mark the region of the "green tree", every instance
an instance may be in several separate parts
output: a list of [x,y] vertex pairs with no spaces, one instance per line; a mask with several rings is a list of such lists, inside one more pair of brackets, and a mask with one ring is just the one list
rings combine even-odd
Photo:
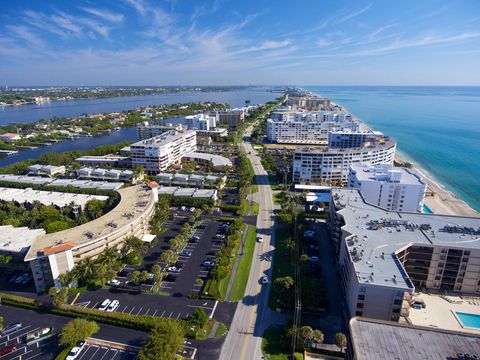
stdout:
[[145,242],[142,241],[142,240],[135,236],[130,236],[125,239],[124,249],[127,254],[132,252],[138,255],[145,254],[148,250],[148,248]]
[[157,282],[161,280],[161,268],[158,264],[154,264],[151,269],[151,271],[154,275],[154,279],[156,283]]
[[137,271],[133,271],[130,278],[130,281],[135,284],[139,284],[140,283],[142,279],[142,275],[140,271],[136,270]]
[[190,324],[201,329],[202,328],[204,327],[208,320],[208,316],[205,312],[203,308],[197,308],[191,315],[189,321]]
[[70,228],[71,226],[69,222],[62,220],[58,220],[47,224],[45,228],[45,229],[47,233],[52,233],[62,231]]
[[52,303],[55,307],[59,307],[67,302],[68,296],[68,288],[64,287],[58,289],[55,287],[51,287],[49,290],[49,294],[51,297]]
[[96,265],[93,259],[91,258],[85,258],[85,259],[81,261],[76,265],[72,271],[72,273],[74,277],[87,283],[94,279],[96,275]]
[[98,260],[102,263],[105,264],[111,268],[114,266],[119,257],[119,255],[118,251],[114,248],[109,247],[107,246],[103,251]]
[[288,276],[281,278],[276,278],[273,283],[274,287],[280,292],[284,292],[288,290],[294,285],[294,281],[292,277]]
[[96,333],[99,329],[98,325],[95,322],[80,318],[76,318],[65,325],[61,333],[60,338],[60,344],[67,347],[76,345],[80,341],[82,341]]
[[89,201],[88,201],[85,206],[85,213],[88,217],[91,220],[95,219],[103,215],[104,212],[105,202],[100,200],[94,199]]
[[300,257],[300,261],[303,263],[307,262],[308,260],[308,255],[304,254],[303,253]]
[[319,330],[314,330],[313,333],[313,341],[314,339],[317,344],[323,343],[324,339],[324,334]]
[[340,351],[344,351],[343,350],[347,345],[347,339],[345,335],[346,334],[340,333],[336,333],[335,337],[335,341],[336,345],[340,348]]
[[4,320],[3,316],[0,316],[0,329],[1,331],[4,327]]
[[303,349],[308,345],[309,341],[313,340],[314,338],[314,333],[313,329],[309,326],[303,326],[298,329],[298,336],[299,344],[302,348]]
[[165,250],[160,256],[160,260],[167,265],[168,265],[174,262],[176,258],[176,257],[175,253],[171,250]]
[[151,333],[146,343],[138,355],[138,360],[173,360],[176,358],[176,354],[183,348],[184,336],[183,331],[177,322],[161,322]]

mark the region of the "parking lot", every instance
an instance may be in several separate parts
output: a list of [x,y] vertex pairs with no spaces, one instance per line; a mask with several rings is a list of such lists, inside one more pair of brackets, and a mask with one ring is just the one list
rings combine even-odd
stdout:
[[58,336],[56,335],[50,337],[33,344],[27,346],[26,339],[26,335],[31,332],[37,331],[42,328],[38,326],[34,326],[30,324],[27,324],[19,329],[7,335],[0,337],[0,349],[13,345],[15,345],[15,350],[1,357],[1,359],[17,359],[22,355],[22,360],[36,359],[54,358],[58,351]]
[[103,346],[92,344],[86,344],[83,348],[81,352],[75,360],[133,360],[137,358],[136,353],[132,351]]

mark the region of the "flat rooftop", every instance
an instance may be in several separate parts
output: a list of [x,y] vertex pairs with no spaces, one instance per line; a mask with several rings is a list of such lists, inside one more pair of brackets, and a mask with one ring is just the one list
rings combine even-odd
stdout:
[[399,184],[423,185],[425,184],[420,175],[416,174],[411,170],[407,168],[390,166],[387,164],[383,164],[379,166],[375,167],[370,166],[367,164],[354,164],[350,167],[355,173],[357,178],[361,181],[365,181],[369,180],[376,181],[389,181],[389,171],[397,172],[400,176]]
[[125,184],[121,182],[114,182],[98,181],[86,180],[64,179],[56,179],[49,184],[55,186],[68,186],[87,189],[110,190],[118,190]]
[[480,218],[389,211],[367,203],[357,189],[333,188],[332,193],[332,198],[338,213],[344,217],[346,225],[341,228],[354,236],[347,244],[360,282],[373,283],[384,286],[411,287],[409,279],[396,257],[395,253],[411,244],[432,245],[470,249],[480,249]]
[[0,181],[5,181],[18,183],[29,184],[35,184],[42,185],[50,183],[53,179],[48,177],[32,176],[15,175],[11,174],[0,174]]
[[190,135],[193,135],[197,132],[194,130],[170,130],[154,137],[139,141],[135,143],[131,144],[131,147],[138,146],[161,146],[168,143],[172,142],[176,140]]
[[187,153],[182,157],[197,159],[207,160],[212,162],[213,166],[232,166],[232,164],[231,160],[222,156],[214,154],[206,153],[193,152],[191,153]]
[[449,359],[457,359],[457,353],[461,353],[480,356],[480,336],[471,334],[396,323],[357,317],[350,319],[350,329],[355,358],[359,360],[375,360],[396,359],[400,360]]
[[26,261],[30,261],[38,256],[42,256],[45,248],[61,244],[68,240],[73,242],[73,248],[81,246],[94,241],[99,238],[110,234],[119,231],[133,222],[142,215],[147,207],[154,201],[152,193],[148,188],[142,185],[123,188],[117,191],[121,197],[120,201],[114,209],[99,218],[92,221],[76,227],[62,231],[46,235],[37,239],[32,245],[25,258]]
[[35,240],[39,237],[45,235],[45,230],[41,229],[35,229],[33,230],[26,227],[14,227],[10,225],[6,225],[4,226],[0,226],[0,251],[5,252],[26,253],[28,249]]
[[72,203],[79,206],[83,209],[89,200],[99,200],[104,201],[108,199],[108,196],[104,196],[81,194],[46,191],[34,190],[30,188],[22,189],[0,187],[0,200],[5,201],[13,201],[21,204],[26,203],[30,204],[37,201],[44,205],[54,205],[60,208],[62,208]]
[[387,148],[391,146],[396,145],[396,141],[393,137],[389,137],[381,140],[377,140],[369,142],[366,142],[364,146],[355,148],[330,148],[327,146],[322,147],[318,146],[297,146],[295,149],[295,153],[299,153],[306,154],[310,153],[313,154],[326,154],[324,153],[333,154],[337,154],[356,153],[361,150],[365,150],[366,151],[370,149],[381,148]]

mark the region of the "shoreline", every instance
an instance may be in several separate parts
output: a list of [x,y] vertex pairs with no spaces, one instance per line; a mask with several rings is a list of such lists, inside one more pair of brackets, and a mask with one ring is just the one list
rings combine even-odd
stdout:
[[406,156],[399,153],[397,148],[395,155],[395,160],[399,162],[408,162],[412,164],[411,169],[420,175],[427,185],[429,190],[433,192],[435,196],[425,196],[424,203],[434,214],[473,217],[479,217],[480,214],[467,203],[459,198],[451,191],[447,187],[440,183],[431,175],[417,164]]

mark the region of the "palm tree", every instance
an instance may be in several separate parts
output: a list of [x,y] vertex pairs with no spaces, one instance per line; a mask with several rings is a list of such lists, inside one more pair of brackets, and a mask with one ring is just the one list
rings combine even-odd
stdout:
[[125,239],[124,251],[125,249],[126,254],[133,252],[139,255],[142,254],[146,253],[148,250],[147,246],[142,240],[135,236],[130,236]]
[[118,253],[116,249],[112,247],[112,248],[107,246],[102,253],[99,258],[99,261],[104,264],[106,264],[110,269],[114,265],[118,258]]
[[72,271],[75,277],[85,282],[88,282],[95,278],[96,272],[96,265],[94,261],[90,258],[87,258],[79,262]]

